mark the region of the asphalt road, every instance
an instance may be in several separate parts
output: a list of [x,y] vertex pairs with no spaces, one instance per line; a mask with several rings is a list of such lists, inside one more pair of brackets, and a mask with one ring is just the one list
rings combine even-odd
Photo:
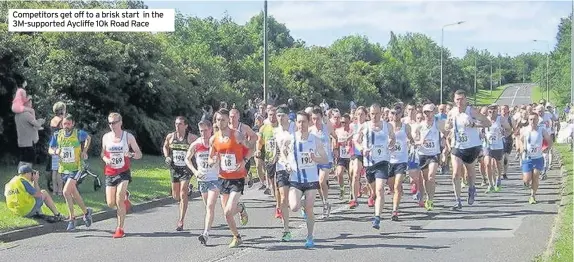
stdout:
[[[202,246],[196,238],[202,231],[204,212],[203,203],[197,199],[191,199],[184,232],[176,232],[177,205],[170,205],[128,215],[125,229],[127,236],[122,239],[111,239],[115,224],[115,219],[96,222],[88,229],[81,226],[73,233],[59,232],[0,245],[0,261],[56,261],[60,260],[83,261],[306,261],[453,261],[515,261],[519,262],[530,261],[545,250],[559,202],[558,192],[560,179],[556,171],[549,172],[549,179],[542,182],[538,195],[538,205],[527,204],[529,191],[523,190],[517,162],[512,160],[509,172],[509,180],[503,181],[503,189],[500,193],[483,194],[485,188],[479,188],[479,193],[473,206],[464,205],[460,212],[449,211],[453,203],[452,188],[448,176],[440,175],[434,211],[428,212],[415,205],[408,192],[405,193],[399,222],[390,221],[390,211],[386,205],[380,231],[371,227],[372,209],[367,207],[365,198],[361,198],[361,204],[356,210],[349,210],[346,204],[337,200],[337,185],[331,191],[331,202],[335,203],[330,220],[316,223],[316,247],[310,250],[304,250],[305,225],[299,214],[292,213],[293,242],[279,243],[282,231],[281,222],[274,218],[274,203],[270,197],[255,189],[247,190],[243,198],[249,213],[250,223],[239,229],[245,242],[241,248],[231,249],[226,247],[231,239],[218,203],[215,222],[208,246]],[[318,204],[315,210],[316,215],[322,211]]]
[[498,99],[497,104],[502,105],[507,105],[511,106],[524,104],[528,104],[532,102],[531,99],[532,88],[534,87],[534,84],[513,84],[505,89],[502,94]]

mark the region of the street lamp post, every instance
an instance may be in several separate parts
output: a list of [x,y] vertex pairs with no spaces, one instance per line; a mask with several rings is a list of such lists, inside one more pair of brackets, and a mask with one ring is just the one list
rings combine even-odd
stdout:
[[490,64],[490,95],[492,95],[493,84],[492,75],[492,61]]
[[268,76],[268,43],[267,16],[268,12],[267,11],[267,0],[265,0],[264,3],[264,7],[263,28],[263,41],[264,49],[263,56],[264,60],[263,69],[263,100],[266,105],[267,103],[267,98]]
[[546,43],[547,47],[546,62],[546,100],[548,104],[550,102],[549,97],[549,61],[550,49],[550,45],[548,41],[535,39],[534,42],[539,42]]
[[440,104],[444,103],[443,102],[443,54],[444,34],[444,29],[449,26],[459,25],[465,22],[466,21],[460,21],[455,23],[444,25],[441,30],[441,40],[440,59]]
[[478,72],[477,63],[477,56],[475,56],[474,65],[475,69],[474,80],[474,104],[476,107],[477,100],[476,102],[477,86],[477,70]]

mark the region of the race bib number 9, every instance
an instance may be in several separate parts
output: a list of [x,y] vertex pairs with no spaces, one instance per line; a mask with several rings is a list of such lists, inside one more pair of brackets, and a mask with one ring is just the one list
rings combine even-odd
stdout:
[[110,159],[111,163],[110,166],[114,169],[119,169],[124,167],[125,163],[124,159],[125,157],[123,152],[117,152],[115,153],[111,153],[110,155]]
[[385,152],[383,146],[377,145],[379,146],[373,146],[372,150],[371,151],[371,155],[373,160],[377,160],[382,159],[383,156]]
[[173,153],[173,162],[175,166],[181,167],[186,166],[185,160],[186,152],[184,151],[178,150],[174,150]]
[[227,172],[234,171],[237,169],[237,163],[236,156],[233,154],[221,154],[221,157],[220,166],[222,170]]
[[311,156],[311,152],[301,152],[300,155],[301,162],[300,169],[304,169],[316,167],[316,165],[314,161],[312,160]]
[[75,161],[75,155],[74,148],[72,147],[63,147],[65,148],[61,148],[61,161],[64,163],[74,163]]

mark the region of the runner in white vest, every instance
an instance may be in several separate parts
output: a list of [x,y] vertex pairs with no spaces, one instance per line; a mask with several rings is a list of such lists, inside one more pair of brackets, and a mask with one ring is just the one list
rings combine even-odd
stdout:
[[449,112],[446,125],[447,131],[452,129],[453,135],[452,148],[452,164],[453,170],[452,174],[453,186],[455,194],[455,204],[452,209],[457,210],[462,208],[461,191],[461,178],[464,174],[466,168],[468,172],[468,180],[469,184],[468,195],[468,204],[471,205],[474,203],[476,191],[475,182],[475,163],[482,148],[478,127],[489,127],[490,123],[486,117],[467,105],[467,101],[465,91],[461,90],[457,90],[454,95],[454,101],[456,106]]

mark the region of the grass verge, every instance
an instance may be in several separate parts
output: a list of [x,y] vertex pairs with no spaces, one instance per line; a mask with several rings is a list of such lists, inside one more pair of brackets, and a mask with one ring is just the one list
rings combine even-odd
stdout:
[[[155,199],[169,196],[171,189],[171,182],[169,170],[166,167],[163,157],[157,156],[146,155],[140,160],[134,160],[132,167],[132,175],[133,179],[129,186],[130,194],[131,192],[130,200],[135,204]],[[95,212],[101,211],[108,208],[105,202],[105,185],[98,191],[93,191],[93,179],[90,177],[86,177],[80,187],[80,192],[86,205],[94,209]],[[4,231],[36,225],[38,225],[38,221],[33,219],[18,217],[14,215],[7,209],[4,194],[0,198],[0,231]],[[16,174],[17,166],[5,166],[0,168],[0,183],[5,184]],[[100,176],[102,183],[104,183],[103,170],[103,163],[100,158],[94,157],[88,160],[91,170]],[[64,198],[60,196],[52,195],[53,198],[59,211],[66,216],[69,214]],[[46,190],[46,172],[43,172],[40,181],[40,187]],[[45,165],[39,164],[34,167],[42,172]],[[43,205],[43,212],[46,214],[51,214],[48,208]],[[80,210],[75,204],[75,215],[81,214]],[[191,181],[197,189],[197,183],[194,176]]]
[[573,217],[573,162],[572,155],[573,153],[570,149],[570,145],[566,144],[560,144],[555,147],[559,151],[563,166],[565,167],[567,173],[562,195],[565,199],[562,207],[561,205],[560,216],[558,222],[556,234],[554,242],[550,244],[550,252],[549,257],[542,259],[538,258],[537,261],[562,262],[569,262],[573,261],[573,226],[574,222]]
[[[537,103],[542,99],[546,99],[546,91],[545,87],[537,86],[536,86],[532,88],[531,95],[531,101],[535,103]],[[551,89],[551,92],[549,94],[549,99],[552,104],[555,104],[558,99],[556,99],[556,95]]]
[[493,89],[492,92],[489,90],[479,89],[476,95],[476,105],[489,105],[495,103],[496,101],[500,96],[506,87],[508,85],[504,85]]

